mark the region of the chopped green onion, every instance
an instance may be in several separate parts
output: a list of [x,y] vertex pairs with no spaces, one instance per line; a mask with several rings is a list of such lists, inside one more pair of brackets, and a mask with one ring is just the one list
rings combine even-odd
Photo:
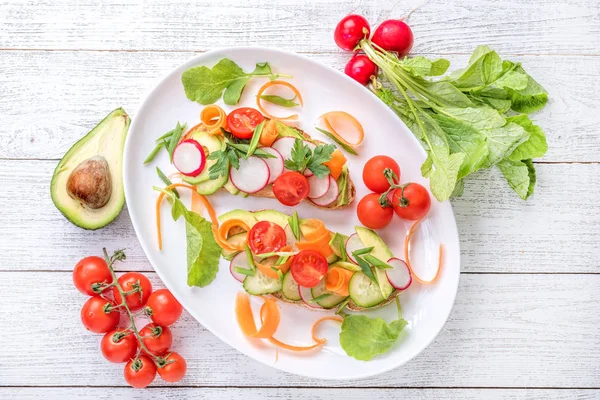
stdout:
[[254,154],[258,146],[258,143],[265,123],[264,119],[262,122],[257,125],[255,129],[251,140],[246,153],[246,158],[249,157]]
[[287,257],[292,256],[297,254],[297,252],[269,252],[267,253],[263,253],[256,255],[261,259],[263,259],[275,256],[282,257]]
[[167,148],[171,163],[173,160],[173,153],[175,148],[179,142],[180,139],[183,133],[187,126],[187,124],[180,125],[180,123],[178,122],[173,134],[171,136]]
[[355,256],[359,266],[364,274],[372,280],[373,282],[378,283],[376,277],[373,273],[370,266],[365,260],[358,256]]
[[244,268],[238,267],[234,267],[234,270],[239,273],[248,276],[253,276],[255,275],[255,271],[253,270],[249,270]]
[[289,256],[280,256],[277,261],[276,260],[275,266],[278,266],[283,264],[287,262],[289,258]]
[[289,224],[292,231],[296,240],[300,240],[299,218],[297,211],[294,211],[291,217],[288,218]]
[[247,257],[247,258],[252,270],[256,270],[256,266],[254,261],[252,253],[248,245],[245,246],[245,250]]
[[163,146],[163,144],[162,142],[157,144],[148,156],[144,161],[144,162],[142,163],[147,164],[153,161],[156,156]]
[[354,257],[355,256],[358,256],[370,253],[374,248],[375,247],[368,247],[366,248],[360,249],[353,252]]
[[329,132],[325,130],[318,127],[315,127],[318,131],[324,134],[334,141],[346,151],[351,154],[354,155],[358,155],[358,153],[351,147],[339,140],[336,136]]
[[364,256],[365,261],[366,261],[375,267],[381,269],[391,269],[392,267],[388,264],[373,256],[369,254],[368,254]]
[[335,314],[340,315],[338,314],[342,313],[343,309],[347,306],[351,299],[349,297],[341,303],[338,307],[335,313]]
[[283,281],[284,277],[284,276],[281,270],[277,269],[277,273],[280,281]]
[[[165,184],[166,186],[170,186],[172,183],[165,174],[161,171],[159,167],[156,167],[156,170],[159,177]],[[180,198],[179,194],[177,190],[178,189],[172,188],[174,189],[171,189],[175,196],[175,197]]]
[[287,99],[277,95],[261,95],[260,97],[261,99],[274,104],[277,105],[284,107],[295,107],[300,105],[292,100],[296,100],[296,95],[295,97],[291,99]]
[[330,297],[331,295],[331,293],[324,293],[308,301],[310,303],[315,303],[326,298]]

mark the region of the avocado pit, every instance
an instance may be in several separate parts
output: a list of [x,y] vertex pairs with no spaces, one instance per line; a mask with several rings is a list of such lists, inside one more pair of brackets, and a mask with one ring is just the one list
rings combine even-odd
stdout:
[[112,182],[110,169],[107,160],[101,156],[94,156],[80,163],[70,174],[67,181],[67,193],[74,199],[79,201],[86,206],[92,209],[99,209],[106,205],[110,199],[112,192]]

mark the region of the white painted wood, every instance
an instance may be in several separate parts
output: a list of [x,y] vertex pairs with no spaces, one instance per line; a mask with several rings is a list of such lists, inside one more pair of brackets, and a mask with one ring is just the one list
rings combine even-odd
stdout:
[[204,388],[152,387],[143,391],[129,388],[0,388],[0,397],[9,398],[15,397],[24,400],[44,398],[76,399],[89,398],[100,400],[106,400],[116,398],[138,399],[143,400],[150,398],[154,399],[177,400],[197,399],[204,400],[260,400],[271,399],[275,400],[292,399],[329,400],[333,399],[356,400],[372,399],[391,400],[401,399],[410,400],[427,400],[432,399],[447,400],[451,399],[472,400],[485,398],[487,400],[585,400],[597,399],[600,394],[600,390],[569,389],[565,390],[533,389],[409,389],[350,389],[284,388]]
[[[3,121],[0,125],[0,158],[60,158],[76,140],[84,135],[110,111],[121,105],[134,117],[143,96],[169,71],[198,53],[110,52],[0,51],[0,69],[3,73],[0,106]],[[546,87],[550,94],[550,103],[544,110],[532,116],[546,131],[550,147],[549,152],[543,160],[555,162],[576,161],[600,161],[600,136],[598,130],[600,115],[597,111],[597,95],[600,91],[600,82],[597,78],[600,67],[600,57],[514,56],[509,56],[511,60],[522,62],[525,68]],[[348,57],[345,53],[330,54],[309,54],[311,58],[342,71]],[[468,55],[448,55],[456,69],[466,64]],[[268,60],[277,68],[277,60]]]
[[[600,275],[476,275],[462,275],[454,309],[446,326],[429,348],[403,367],[373,378],[349,382],[321,381],[291,375],[260,364],[226,345],[196,322],[186,313],[172,328],[174,339],[173,348],[188,359],[188,374],[179,384],[186,386],[272,386],[433,387],[559,387],[598,388],[598,360],[600,356],[600,290]],[[0,293],[0,320],[10,338],[0,358],[0,385],[47,386],[84,386],[123,385],[122,366],[105,362],[99,351],[100,336],[85,331],[79,320],[80,309],[86,298],[73,287],[70,272],[0,272],[3,289]],[[149,275],[155,286],[160,286],[154,272]]]
[[[461,242],[462,272],[492,272],[513,273],[536,272],[600,272],[598,241],[600,233],[600,217],[596,203],[600,195],[600,164],[537,164],[538,181],[535,195],[526,202],[519,199],[507,185],[497,170],[489,171],[476,175],[467,185],[464,196],[453,201]],[[96,231],[86,231],[72,225],[53,206],[49,194],[49,183],[57,161],[5,160],[0,162],[0,181],[4,184],[0,195],[0,209],[12,211],[0,214],[0,237],[10,240],[0,240],[0,270],[71,270],[74,264],[83,256],[100,253],[102,247],[127,249],[127,270],[152,270],[139,245],[126,211],[122,212],[115,222],[103,229]]]
[[[217,47],[235,45],[264,44],[297,51],[318,52],[337,50],[332,39],[334,27],[342,17],[353,10],[367,17],[373,26],[387,18],[401,18],[423,1],[330,0],[240,1],[179,0],[166,2],[158,0],[125,2],[118,0],[98,2],[90,0],[64,0],[48,2],[29,2],[22,0],[7,0],[0,5],[0,48],[20,49],[27,48],[59,49],[168,50],[204,50]],[[597,0],[548,1],[514,0],[430,0],[410,17],[416,40],[415,49],[419,52],[470,53],[477,44],[491,44],[503,52],[537,54],[598,54],[600,46],[600,11]]]

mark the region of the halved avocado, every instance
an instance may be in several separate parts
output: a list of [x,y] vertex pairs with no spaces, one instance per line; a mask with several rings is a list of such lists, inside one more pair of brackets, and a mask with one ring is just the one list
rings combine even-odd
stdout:
[[123,109],[119,108],[113,111],[86,135],[73,145],[64,156],[55,169],[50,186],[52,200],[57,208],[72,223],[83,228],[93,230],[106,226],[116,218],[123,207],[125,201],[122,171],[124,144],[131,120]]

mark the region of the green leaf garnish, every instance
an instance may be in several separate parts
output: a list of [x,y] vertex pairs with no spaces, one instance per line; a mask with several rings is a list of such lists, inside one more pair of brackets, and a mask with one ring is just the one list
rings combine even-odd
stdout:
[[366,247],[368,248],[364,248],[356,250],[353,253],[354,256],[358,256],[370,253],[374,248],[375,247]]
[[239,273],[248,276],[253,276],[255,275],[255,271],[239,267],[235,266],[237,267],[234,267],[234,270]]
[[349,146],[345,143],[341,141],[334,135],[330,132],[321,128],[317,127],[315,127],[315,129],[324,134],[332,140],[334,141],[347,152],[353,155],[358,155],[358,153],[353,148]]
[[297,211],[294,211],[291,217],[288,217],[289,224],[292,231],[296,240],[300,240],[300,236],[299,219]]
[[277,95],[261,95],[260,97],[261,99],[279,106],[286,107],[295,107],[299,105],[299,104],[293,101],[297,98],[295,97],[291,99],[287,99]]
[[364,260],[366,261],[373,266],[380,269],[391,269],[392,267],[388,264],[377,258],[369,254],[368,254],[364,256]]
[[262,131],[265,124],[265,123],[264,119],[262,122],[257,125],[255,129],[251,140],[246,153],[246,158],[247,158],[253,155],[257,148]]

